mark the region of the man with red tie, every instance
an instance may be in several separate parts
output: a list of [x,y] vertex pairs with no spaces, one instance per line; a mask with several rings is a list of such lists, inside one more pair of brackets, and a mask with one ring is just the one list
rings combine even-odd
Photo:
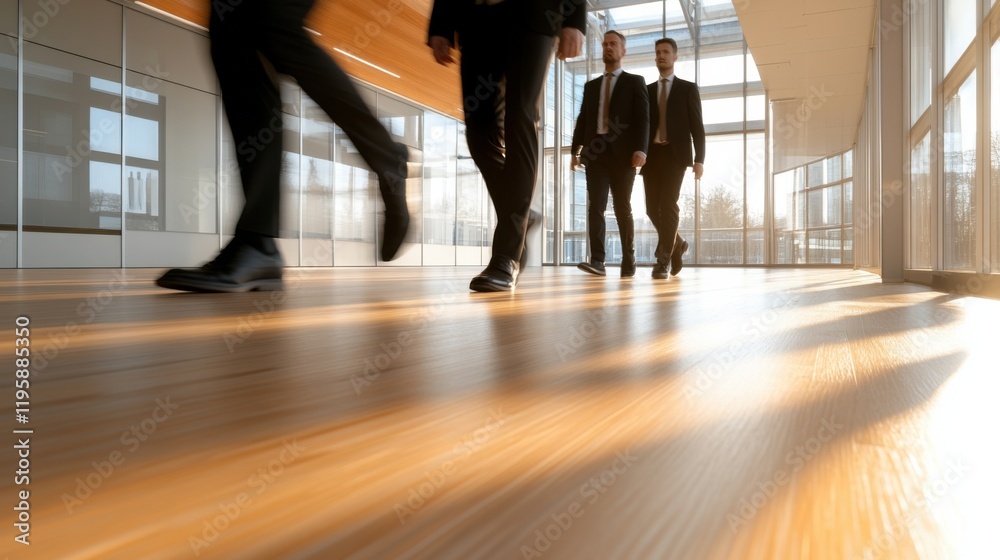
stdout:
[[647,213],[658,233],[658,242],[655,252],[656,262],[652,274],[653,279],[666,279],[669,275],[677,275],[683,266],[682,257],[690,245],[678,233],[680,210],[678,203],[685,170],[692,167],[696,181],[702,177],[705,152],[705,133],[699,89],[696,84],[674,76],[674,65],[678,57],[676,40],[664,38],[655,42],[656,63],[661,79],[647,86],[650,106],[649,150],[647,160],[641,171],[645,188]]

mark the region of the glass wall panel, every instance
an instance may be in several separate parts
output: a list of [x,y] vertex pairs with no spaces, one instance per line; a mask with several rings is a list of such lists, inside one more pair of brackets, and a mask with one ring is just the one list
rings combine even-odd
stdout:
[[[709,137],[705,153],[711,153],[715,165],[707,166],[701,180],[700,209],[701,249],[698,262],[709,264],[743,264],[742,231],[744,220],[744,143],[742,134]],[[711,230],[734,230],[740,230],[735,232],[716,232],[720,235],[710,235]]]
[[[482,247],[484,240],[484,199],[486,195],[485,185],[469,152],[464,124],[457,122],[457,209],[456,244],[461,247]],[[481,258],[477,255],[475,262],[470,264],[480,264]]]
[[943,247],[944,268],[952,270],[973,270],[976,260],[976,136],[978,128],[976,118],[976,75],[974,71],[954,96],[946,100],[944,111],[944,205]]
[[812,228],[829,226],[834,225],[840,225],[841,203],[841,185],[834,186],[810,191],[808,195],[808,227]]
[[[424,264],[433,265],[455,264],[455,252],[453,248],[456,238],[456,210],[457,182],[456,175],[457,153],[457,120],[427,111],[424,118],[424,161],[423,194]],[[442,251],[442,247],[448,247],[448,251]]]
[[216,96],[136,72],[127,72],[125,133],[126,143],[126,174],[123,192],[127,230],[217,233]]
[[991,118],[990,151],[991,165],[990,182],[992,190],[991,195],[992,206],[990,210],[991,232],[991,272],[1000,272],[1000,42],[996,42],[991,49],[991,95],[990,106]]
[[714,56],[700,58],[698,62],[698,79],[700,87],[704,87],[731,84],[743,84],[743,75],[745,66],[742,43],[735,44],[727,51],[716,51]]
[[703,121],[706,126],[714,124],[729,123],[739,123],[743,121],[744,117],[744,97],[738,97],[712,98],[702,100],[703,116]]
[[832,230],[811,230],[808,234],[808,263],[813,264],[842,264],[842,256],[841,229],[834,229]]
[[937,7],[935,3],[925,2],[917,2],[912,5],[912,13],[910,21],[910,43],[909,47],[910,57],[910,121],[912,125],[926,111],[930,104],[933,85],[932,80],[933,56],[934,48],[933,35],[934,13]]
[[930,135],[928,134],[911,150],[910,193],[910,210],[909,214],[910,228],[910,260],[909,267],[915,269],[931,269],[933,264],[931,253],[934,227],[932,215],[933,190],[930,173]]
[[30,43],[24,48],[24,226],[120,230],[122,202],[121,159],[121,69]]
[[794,178],[795,172],[792,170],[781,173],[775,174],[773,179],[774,191],[774,229],[779,232],[792,229],[792,223],[791,218],[794,214]]
[[16,45],[12,46],[4,37],[0,37],[0,229],[15,229],[17,220],[17,112],[17,68]]
[[974,38],[978,22],[977,17],[976,0],[944,0],[944,73],[947,74],[969,46]]
[[765,191],[766,169],[766,157],[764,137],[763,133],[747,134],[746,188],[747,228],[763,228],[766,203]]
[[[6,34],[12,37],[16,37],[18,30],[18,0],[0,0],[0,34]],[[5,44],[11,42],[6,38],[0,37]]]
[[302,165],[304,206],[302,224],[303,238],[330,240],[333,236],[333,198],[335,174],[334,149],[335,126],[323,110],[307,96],[302,95]]
[[120,65],[122,60],[123,7],[119,4],[104,0],[71,1],[65,0],[50,2],[23,0],[23,20],[32,23],[25,26],[24,40],[112,65]]
[[844,183],[844,188],[843,192],[844,196],[844,208],[843,221],[846,227],[853,223],[853,207],[852,203],[853,197],[853,182],[848,182]]

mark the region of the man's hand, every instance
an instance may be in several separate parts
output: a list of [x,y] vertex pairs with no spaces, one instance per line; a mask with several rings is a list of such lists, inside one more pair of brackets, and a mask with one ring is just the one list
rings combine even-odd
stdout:
[[447,65],[455,62],[455,61],[451,53],[451,45],[447,38],[440,36],[430,36],[428,45],[432,48],[433,55],[437,63],[447,66]]
[[693,167],[695,178],[696,180],[700,180],[703,174],[704,170],[702,163],[693,163]]
[[641,167],[645,164],[646,158],[646,154],[640,151],[635,151],[632,156],[632,167],[637,167],[635,168]]
[[559,38],[557,57],[562,60],[574,58],[581,55],[584,39],[584,35],[579,29],[568,27],[564,27]]
[[571,170],[576,170],[579,166],[580,168],[581,164],[580,157],[577,155],[573,155],[571,159]]

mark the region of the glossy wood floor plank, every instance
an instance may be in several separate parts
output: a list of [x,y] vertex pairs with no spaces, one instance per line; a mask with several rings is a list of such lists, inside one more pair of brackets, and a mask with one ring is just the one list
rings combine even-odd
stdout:
[[31,547],[14,543],[14,435],[2,456],[6,535],[0,554],[11,558],[624,559],[976,559],[993,557],[1000,460],[993,431],[1000,421],[997,331],[1000,302],[940,293],[915,285],[886,285],[867,273],[843,270],[685,269],[681,277],[655,283],[644,268],[634,280],[591,278],[571,268],[529,270],[515,294],[470,294],[466,284],[477,268],[289,270],[285,292],[224,295],[172,293],[152,286],[157,270],[0,270],[0,352],[14,360],[14,318],[29,315],[33,356],[30,423],[16,424],[12,389],[0,402],[7,429],[31,428]]

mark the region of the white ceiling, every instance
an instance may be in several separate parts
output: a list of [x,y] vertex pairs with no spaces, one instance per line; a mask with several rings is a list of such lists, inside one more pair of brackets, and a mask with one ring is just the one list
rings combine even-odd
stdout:
[[876,23],[876,1],[871,0],[733,0],[749,48],[759,69],[763,84],[773,102],[775,171],[779,171],[805,162],[850,148],[856,141],[867,84],[870,49],[874,46]]

